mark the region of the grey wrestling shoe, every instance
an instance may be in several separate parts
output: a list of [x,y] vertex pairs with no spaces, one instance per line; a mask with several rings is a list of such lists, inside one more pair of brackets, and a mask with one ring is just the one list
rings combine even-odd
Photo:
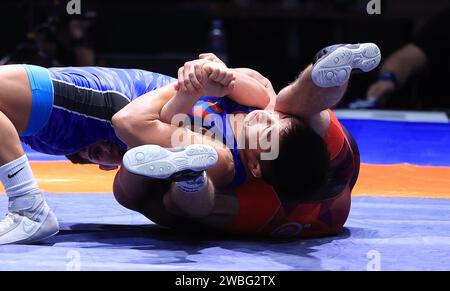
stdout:
[[214,166],[218,160],[218,156],[216,151],[212,146],[201,144],[193,144],[183,148],[165,148],[155,145],[146,145],[133,148],[126,152],[123,158],[123,166],[131,173],[156,179],[169,179],[178,182],[191,180],[203,174],[204,171]]
[[368,72],[374,69],[379,65],[381,58],[381,54],[377,45],[372,43],[363,43],[361,44],[342,44],[330,46],[323,49],[317,53],[313,62],[312,79],[315,84],[319,87],[331,87],[340,86],[347,82],[351,75],[352,71]]
[[40,241],[57,234],[59,231],[59,227],[58,220],[45,201],[41,194],[36,195],[28,195],[14,198],[10,198],[9,207],[9,211],[4,219],[0,223],[0,245],[16,243],[30,243]]

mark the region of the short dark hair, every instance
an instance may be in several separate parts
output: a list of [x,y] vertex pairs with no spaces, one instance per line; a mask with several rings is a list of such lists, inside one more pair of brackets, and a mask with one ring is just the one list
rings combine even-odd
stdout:
[[86,159],[81,157],[79,154],[80,153],[76,153],[72,154],[66,155],[66,158],[74,164],[93,164],[92,162]]
[[288,125],[280,131],[279,146],[279,154],[276,160],[260,160],[262,178],[274,187],[281,199],[285,199],[290,201],[308,197],[325,184],[330,165],[329,153],[323,139],[310,127],[302,120],[298,118],[290,116]]

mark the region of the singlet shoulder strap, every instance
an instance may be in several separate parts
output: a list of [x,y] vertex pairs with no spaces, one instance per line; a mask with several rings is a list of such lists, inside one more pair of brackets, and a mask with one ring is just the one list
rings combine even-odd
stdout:
[[225,121],[227,126],[224,126],[224,135],[226,138],[225,142],[227,147],[229,148],[231,153],[233,157],[234,165],[234,176],[232,182],[226,188],[234,188],[239,186],[245,182],[247,178],[246,171],[241,159],[238,144],[234,135],[232,127],[229,118],[226,116],[224,116]]

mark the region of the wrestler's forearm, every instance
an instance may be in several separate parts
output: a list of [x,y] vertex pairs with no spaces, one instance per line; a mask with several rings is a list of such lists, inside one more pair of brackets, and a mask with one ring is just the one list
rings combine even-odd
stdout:
[[191,96],[184,92],[178,91],[175,96],[166,103],[161,110],[160,116],[160,120],[165,123],[171,124],[174,121],[173,117],[179,114],[188,114],[191,110],[200,97],[201,96]]
[[[269,91],[262,84],[245,74],[237,72],[236,75],[235,85],[232,92],[227,96],[238,104],[264,109],[270,102]],[[161,111],[160,120],[166,123],[172,123],[173,117],[178,114],[188,114],[201,96],[193,96],[179,91],[176,95],[166,103]]]
[[[229,98],[242,105],[264,109],[276,95],[269,81],[261,75],[255,71],[248,69],[233,69],[236,78],[233,89],[228,96]],[[188,114],[201,96],[193,96],[179,91],[174,97],[166,103],[161,111],[160,120],[166,123],[172,123],[173,117],[178,114]],[[256,74],[259,74],[260,78],[257,78]]]
[[275,97],[275,93],[273,89],[269,80],[265,78],[260,74],[253,70],[244,68],[231,69],[236,77],[235,81],[235,85],[233,91],[229,94],[229,98],[240,104],[244,105],[263,109],[270,103],[271,99]]
[[129,118],[145,116],[144,117],[152,116],[151,120],[152,119],[159,119],[161,111],[164,106],[173,96],[177,94],[175,87],[176,83],[175,82],[162,87],[149,92],[135,99],[126,106],[115,115],[125,115]]
[[[240,104],[263,109],[271,105],[274,106],[276,94],[274,91],[271,82],[261,74],[255,70],[247,68],[235,68],[230,70],[232,70],[236,77],[235,91],[228,95],[235,101]],[[225,63],[212,53],[205,53],[200,55],[200,59],[204,59],[221,64],[226,67]]]
[[140,141],[144,132],[140,133],[141,127],[145,130],[147,125],[153,121],[159,120],[161,111],[164,105],[176,94],[175,83],[173,83],[155,90],[147,93],[140,97],[134,100],[114,115],[112,119],[112,123],[116,133],[123,142],[130,146],[134,145]]
[[257,81],[266,88],[268,88],[272,90],[273,91],[272,85],[269,79],[268,79],[262,75],[262,74],[255,70],[248,68],[235,68],[234,67],[233,72],[239,72],[248,76],[252,78]]

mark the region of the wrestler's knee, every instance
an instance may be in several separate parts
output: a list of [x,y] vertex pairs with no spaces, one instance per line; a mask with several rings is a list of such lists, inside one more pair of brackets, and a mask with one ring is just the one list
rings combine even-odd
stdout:
[[113,184],[113,193],[117,202],[128,209],[137,210],[139,203],[142,198],[140,200],[138,195],[134,195],[131,191],[130,186],[127,186],[127,180],[124,174],[125,170],[121,169],[117,172]]
[[117,202],[122,205],[122,206],[127,207],[127,201],[125,193],[123,188],[120,182],[119,176],[119,172],[118,172],[115,177],[113,184],[113,193]]
[[116,199],[122,206],[140,212],[147,212],[148,210],[161,204],[163,195],[167,192],[170,186],[170,182],[154,180],[132,174],[122,167],[118,172],[115,177],[113,185],[113,192]]

